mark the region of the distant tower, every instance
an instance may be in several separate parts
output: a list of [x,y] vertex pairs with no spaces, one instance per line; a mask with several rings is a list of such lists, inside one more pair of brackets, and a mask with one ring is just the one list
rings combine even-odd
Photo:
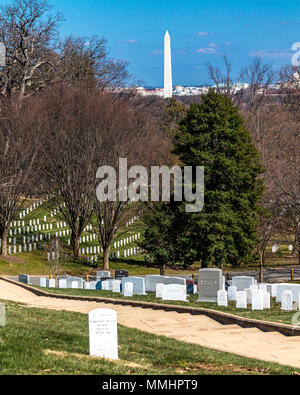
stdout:
[[168,32],[168,30],[165,35],[164,44],[164,98],[171,98],[172,96],[172,70],[171,55],[171,51],[170,36]]

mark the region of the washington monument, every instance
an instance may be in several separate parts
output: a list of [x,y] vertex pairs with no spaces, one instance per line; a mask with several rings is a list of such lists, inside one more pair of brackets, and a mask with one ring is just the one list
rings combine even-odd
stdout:
[[168,32],[168,30],[165,35],[164,44],[164,98],[171,98],[172,96],[172,72],[171,55],[171,51],[170,36]]

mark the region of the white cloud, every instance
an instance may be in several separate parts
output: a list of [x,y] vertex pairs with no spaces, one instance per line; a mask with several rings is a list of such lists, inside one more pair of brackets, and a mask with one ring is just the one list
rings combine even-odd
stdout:
[[164,51],[162,50],[153,50],[152,53],[152,55],[160,55],[164,53]]
[[252,56],[255,56],[264,58],[283,59],[288,58],[292,56],[291,52],[284,50],[286,51],[277,51],[259,50],[255,50],[257,51],[253,51],[249,54]]
[[210,34],[207,32],[198,32],[197,35],[200,36],[207,36]]
[[216,43],[210,43],[209,46],[212,47],[218,47],[218,44]]
[[216,50],[212,48],[199,48],[201,49],[197,49],[198,54],[199,53],[206,54],[212,54],[216,53]]

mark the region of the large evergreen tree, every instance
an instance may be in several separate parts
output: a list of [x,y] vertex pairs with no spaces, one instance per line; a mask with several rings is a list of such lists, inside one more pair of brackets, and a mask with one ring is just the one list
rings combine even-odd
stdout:
[[205,202],[204,209],[197,213],[187,213],[185,209],[186,202],[178,203],[156,204],[146,219],[145,239],[143,246],[152,257],[155,262],[164,265],[168,263],[180,262],[188,265],[197,260],[201,262],[202,267],[207,267],[212,264],[221,267],[226,263],[235,265],[254,260],[253,250],[257,240],[258,210],[263,191],[263,180],[259,177],[262,172],[258,154],[242,119],[238,113],[237,109],[227,97],[210,90],[208,94],[203,96],[201,104],[192,103],[180,123],[175,137],[174,152],[179,158],[183,166],[204,166],[205,172]]
[[258,154],[251,139],[250,133],[246,129],[237,109],[227,97],[210,90],[208,94],[204,96],[201,105],[192,103],[185,117],[180,123],[176,137],[174,153],[178,155],[183,164],[187,166],[205,166],[205,203],[203,211],[194,214],[184,213],[187,218],[187,227],[184,231],[189,233],[191,247],[197,250],[197,259],[201,260],[202,267],[207,267],[210,263],[221,267],[225,262],[234,265],[250,261],[253,257],[252,252],[254,246],[257,242],[258,205],[261,199],[263,191],[263,181],[259,176],[262,172]]

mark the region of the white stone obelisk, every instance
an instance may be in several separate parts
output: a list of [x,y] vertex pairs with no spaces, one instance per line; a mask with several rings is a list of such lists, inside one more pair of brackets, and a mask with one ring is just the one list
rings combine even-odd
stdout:
[[170,36],[168,32],[168,30],[165,35],[164,44],[164,98],[171,98],[172,96],[172,72],[171,53],[171,49]]

